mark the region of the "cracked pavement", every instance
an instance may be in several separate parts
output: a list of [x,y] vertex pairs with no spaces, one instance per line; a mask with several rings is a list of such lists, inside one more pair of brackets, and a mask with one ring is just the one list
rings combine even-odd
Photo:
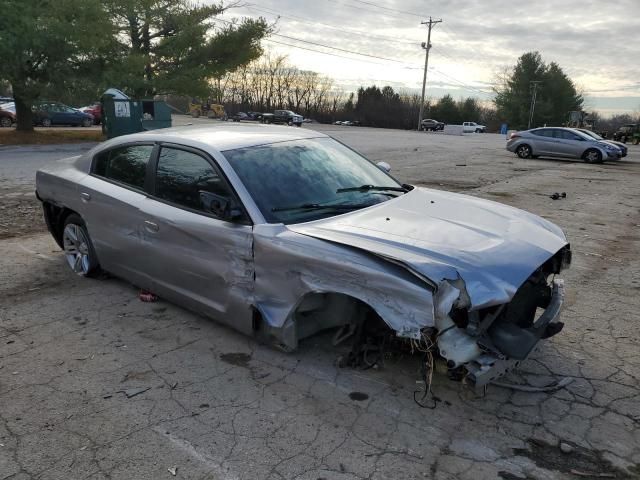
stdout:
[[[140,303],[137,288],[115,278],[80,279],[68,269],[55,243],[34,219],[28,227],[11,230],[0,241],[0,479],[145,479],[174,478],[169,469],[177,467],[175,478],[204,479],[339,479],[571,479],[606,474],[611,478],[640,478],[640,336],[637,329],[640,286],[640,193],[636,190],[640,171],[640,147],[630,146],[629,157],[615,164],[594,165],[556,160],[520,160],[504,150],[504,138],[493,134],[461,137],[361,128],[317,126],[374,159],[389,162],[400,181],[459,191],[527,209],[560,225],[566,232],[574,252],[572,267],[561,276],[566,280],[565,329],[541,347],[506,380],[540,386],[568,376],[573,382],[556,392],[528,393],[492,386],[480,397],[459,383],[448,380],[441,364],[434,375],[433,390],[439,400],[435,409],[422,409],[412,400],[421,361],[417,355],[387,358],[384,368],[366,370],[338,369],[330,333],[304,340],[298,351],[287,355],[167,302]],[[27,192],[33,185],[11,177],[13,149],[0,149],[2,189]],[[566,192],[568,198],[554,201],[548,196],[555,192]],[[44,159],[53,154],[44,147],[34,154]],[[0,206],[9,206],[12,197],[0,196]],[[561,452],[559,442],[567,443],[569,453]],[[30,178],[25,166],[19,178]]]

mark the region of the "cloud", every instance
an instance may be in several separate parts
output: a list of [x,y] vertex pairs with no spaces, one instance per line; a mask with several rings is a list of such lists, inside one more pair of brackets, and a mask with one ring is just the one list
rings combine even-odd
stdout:
[[[420,22],[431,16],[444,19],[433,30],[428,93],[433,96],[449,89],[457,95],[473,95],[485,99],[496,80],[498,72],[513,66],[520,54],[537,49],[547,62],[556,61],[585,93],[599,108],[636,110],[640,94],[640,63],[636,61],[640,35],[640,0],[618,0],[614,3],[595,0],[520,0],[451,0],[444,2],[426,2],[418,0],[254,0],[242,7],[230,10],[225,16],[262,16],[273,22],[280,15],[276,33],[290,38],[273,36],[272,39],[292,46],[264,42],[269,49],[286,54],[301,68],[314,70],[330,76],[345,88],[351,88],[356,78],[364,83],[388,84],[415,90],[421,86],[424,51],[419,44],[426,40],[426,28]],[[323,45],[382,58],[367,57],[327,48]],[[607,108],[607,98],[615,98]]]

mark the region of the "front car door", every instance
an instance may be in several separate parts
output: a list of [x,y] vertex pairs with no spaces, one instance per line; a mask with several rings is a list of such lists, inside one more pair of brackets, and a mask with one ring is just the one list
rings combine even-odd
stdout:
[[146,264],[143,268],[153,276],[153,292],[186,305],[194,310],[207,314],[247,333],[251,333],[253,286],[253,233],[251,224],[231,186],[213,159],[204,152],[176,145],[162,145],[153,168],[154,176],[149,197],[143,206],[142,247]]
[[586,148],[585,143],[586,142],[584,138],[573,132],[568,130],[558,130],[559,134],[562,139],[562,146],[563,154],[568,157],[577,158],[581,158],[583,153]]

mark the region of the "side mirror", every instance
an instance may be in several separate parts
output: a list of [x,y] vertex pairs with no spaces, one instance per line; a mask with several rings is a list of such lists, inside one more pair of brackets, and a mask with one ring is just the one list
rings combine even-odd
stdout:
[[391,170],[391,166],[387,162],[381,161],[376,163],[377,167],[384,171],[384,172],[389,173]]
[[239,219],[244,216],[243,211],[235,205],[233,201],[227,197],[209,192],[205,191],[200,191],[199,194],[202,206],[205,211],[213,214],[221,219],[231,221]]

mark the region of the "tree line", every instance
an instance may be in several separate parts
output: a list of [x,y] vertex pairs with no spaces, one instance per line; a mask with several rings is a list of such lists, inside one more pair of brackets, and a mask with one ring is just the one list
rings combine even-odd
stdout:
[[226,8],[221,4],[204,5],[190,0],[3,0],[0,23],[0,79],[9,82],[15,101],[18,130],[33,130],[31,106],[40,99],[64,99],[69,97],[95,99],[108,87],[115,86],[135,97],[148,98],[158,94],[208,95],[210,82],[262,55],[261,41],[272,29],[264,19],[246,19],[236,23],[220,22],[216,19]]
[[[106,88],[115,86],[135,98],[148,98],[158,95],[183,95],[189,97],[210,98],[225,105],[230,114],[242,110],[266,111],[289,109],[321,122],[351,120],[377,127],[412,129],[416,127],[421,98],[416,93],[387,86],[362,86],[356,92],[346,93],[331,77],[295,67],[283,56],[263,54],[261,42],[274,28],[263,19],[247,19],[237,22],[221,21],[218,17],[227,8],[220,4],[207,5],[189,0],[3,0],[3,12],[0,18],[0,90],[9,87],[15,99],[19,130],[32,130],[32,105],[42,98],[76,104],[96,100]],[[493,103],[482,102],[472,97],[456,99],[451,95],[425,102],[425,117],[453,124],[474,120],[496,130],[502,122],[511,128],[522,129],[528,125],[532,82],[539,82],[538,96],[532,126],[565,124],[570,111],[583,109],[584,99],[571,80],[557,63],[545,63],[537,51],[521,55],[514,67],[500,78]]]

